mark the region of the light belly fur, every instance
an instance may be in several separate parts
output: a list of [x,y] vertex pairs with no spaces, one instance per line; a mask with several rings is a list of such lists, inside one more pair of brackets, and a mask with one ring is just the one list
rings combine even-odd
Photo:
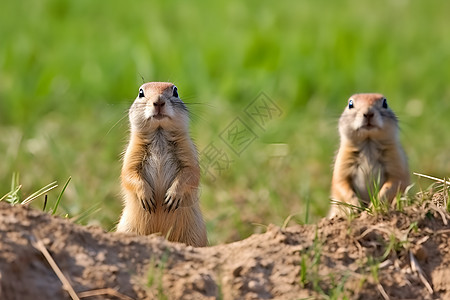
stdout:
[[176,156],[173,146],[162,133],[159,133],[149,146],[147,150],[147,157],[144,163],[144,169],[145,177],[150,185],[154,190],[154,194],[155,200],[158,206],[162,206],[166,192],[168,190],[177,174],[179,162]]
[[352,178],[352,186],[357,196],[366,203],[370,202],[370,195],[375,196],[381,188],[386,180],[382,160],[382,152],[373,144],[367,144],[360,152],[356,162]]

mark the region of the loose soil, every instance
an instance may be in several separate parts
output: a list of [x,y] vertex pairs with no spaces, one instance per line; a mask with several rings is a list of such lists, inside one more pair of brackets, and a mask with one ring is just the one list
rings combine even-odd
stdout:
[[[71,299],[68,290],[73,289],[76,297],[90,299],[343,299],[450,299],[450,255],[448,215],[438,208],[424,207],[409,208],[404,212],[392,212],[386,215],[371,216],[364,213],[352,220],[337,219],[323,220],[315,225],[294,226],[283,229],[275,226],[268,226],[266,233],[253,235],[247,239],[230,244],[203,248],[196,248],[169,242],[158,236],[133,236],[116,233],[107,233],[99,228],[79,226],[66,219],[55,217],[30,208],[0,203],[0,299]],[[59,267],[68,282],[64,286],[56,273]],[[52,258],[58,267],[49,265]],[[47,251],[51,259],[42,255]]]

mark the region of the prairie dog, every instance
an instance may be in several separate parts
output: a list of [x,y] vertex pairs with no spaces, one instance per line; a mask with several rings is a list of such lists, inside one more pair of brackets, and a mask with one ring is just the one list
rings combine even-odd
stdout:
[[[379,183],[379,189],[378,196],[380,200],[391,201],[398,192],[403,192],[409,184],[410,180],[407,159],[399,140],[398,133],[398,121],[396,115],[388,106],[386,98],[381,94],[354,94],[348,101],[347,107],[342,114],[339,121],[340,144],[335,161],[331,190],[331,199],[360,207],[360,201],[367,206],[370,202],[370,193],[374,195],[374,183]],[[343,205],[332,204],[328,217],[343,216],[351,210]]]
[[129,111],[130,131],[130,140],[124,156],[121,178],[121,182],[124,198],[124,208],[117,228],[118,232],[128,232],[144,235],[159,233],[172,241],[179,242],[198,247],[207,245],[206,229],[198,202],[198,192],[200,177],[200,169],[197,151],[189,135],[189,117],[187,108],[178,95],[177,87],[171,83],[159,82],[150,82],[142,85],[139,89],[139,93]]

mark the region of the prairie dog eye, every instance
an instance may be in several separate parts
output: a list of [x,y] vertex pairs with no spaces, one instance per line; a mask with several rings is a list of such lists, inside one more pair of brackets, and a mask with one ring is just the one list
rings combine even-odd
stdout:
[[350,99],[348,104],[348,108],[350,109],[354,108],[354,104],[352,99]]
[[139,93],[138,97],[141,98],[145,97],[144,92],[142,88],[139,89]]
[[178,99],[179,94],[178,96],[178,91],[176,86],[174,86],[173,89],[173,97],[177,97]]
[[382,99],[383,103],[382,101],[382,107],[386,109],[388,108],[387,99],[385,98]]

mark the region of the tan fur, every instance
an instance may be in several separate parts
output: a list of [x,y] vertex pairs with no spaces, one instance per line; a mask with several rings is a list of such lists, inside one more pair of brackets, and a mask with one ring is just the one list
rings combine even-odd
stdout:
[[172,241],[179,242],[198,247],[207,245],[206,229],[198,202],[198,190],[200,178],[200,170],[197,151],[188,133],[188,112],[184,104],[178,97],[173,97],[174,85],[170,83],[152,82],[140,86],[145,97],[137,97],[130,109],[129,115],[131,128],[130,141],[124,156],[121,178],[124,197],[124,208],[116,231],[136,233],[142,235],[159,233]]
[[[373,193],[374,182],[379,181],[380,189],[378,195],[379,199],[391,202],[398,192],[403,192],[409,184],[410,180],[407,159],[398,138],[398,122],[396,116],[389,107],[383,107],[383,102],[387,102],[382,94],[355,94],[348,100],[353,102],[353,108],[346,107],[339,121],[340,145],[335,161],[331,190],[331,200],[348,203],[359,207],[361,202],[366,206],[370,203],[369,191]],[[343,206],[332,204],[328,217],[343,216],[351,211]]]

